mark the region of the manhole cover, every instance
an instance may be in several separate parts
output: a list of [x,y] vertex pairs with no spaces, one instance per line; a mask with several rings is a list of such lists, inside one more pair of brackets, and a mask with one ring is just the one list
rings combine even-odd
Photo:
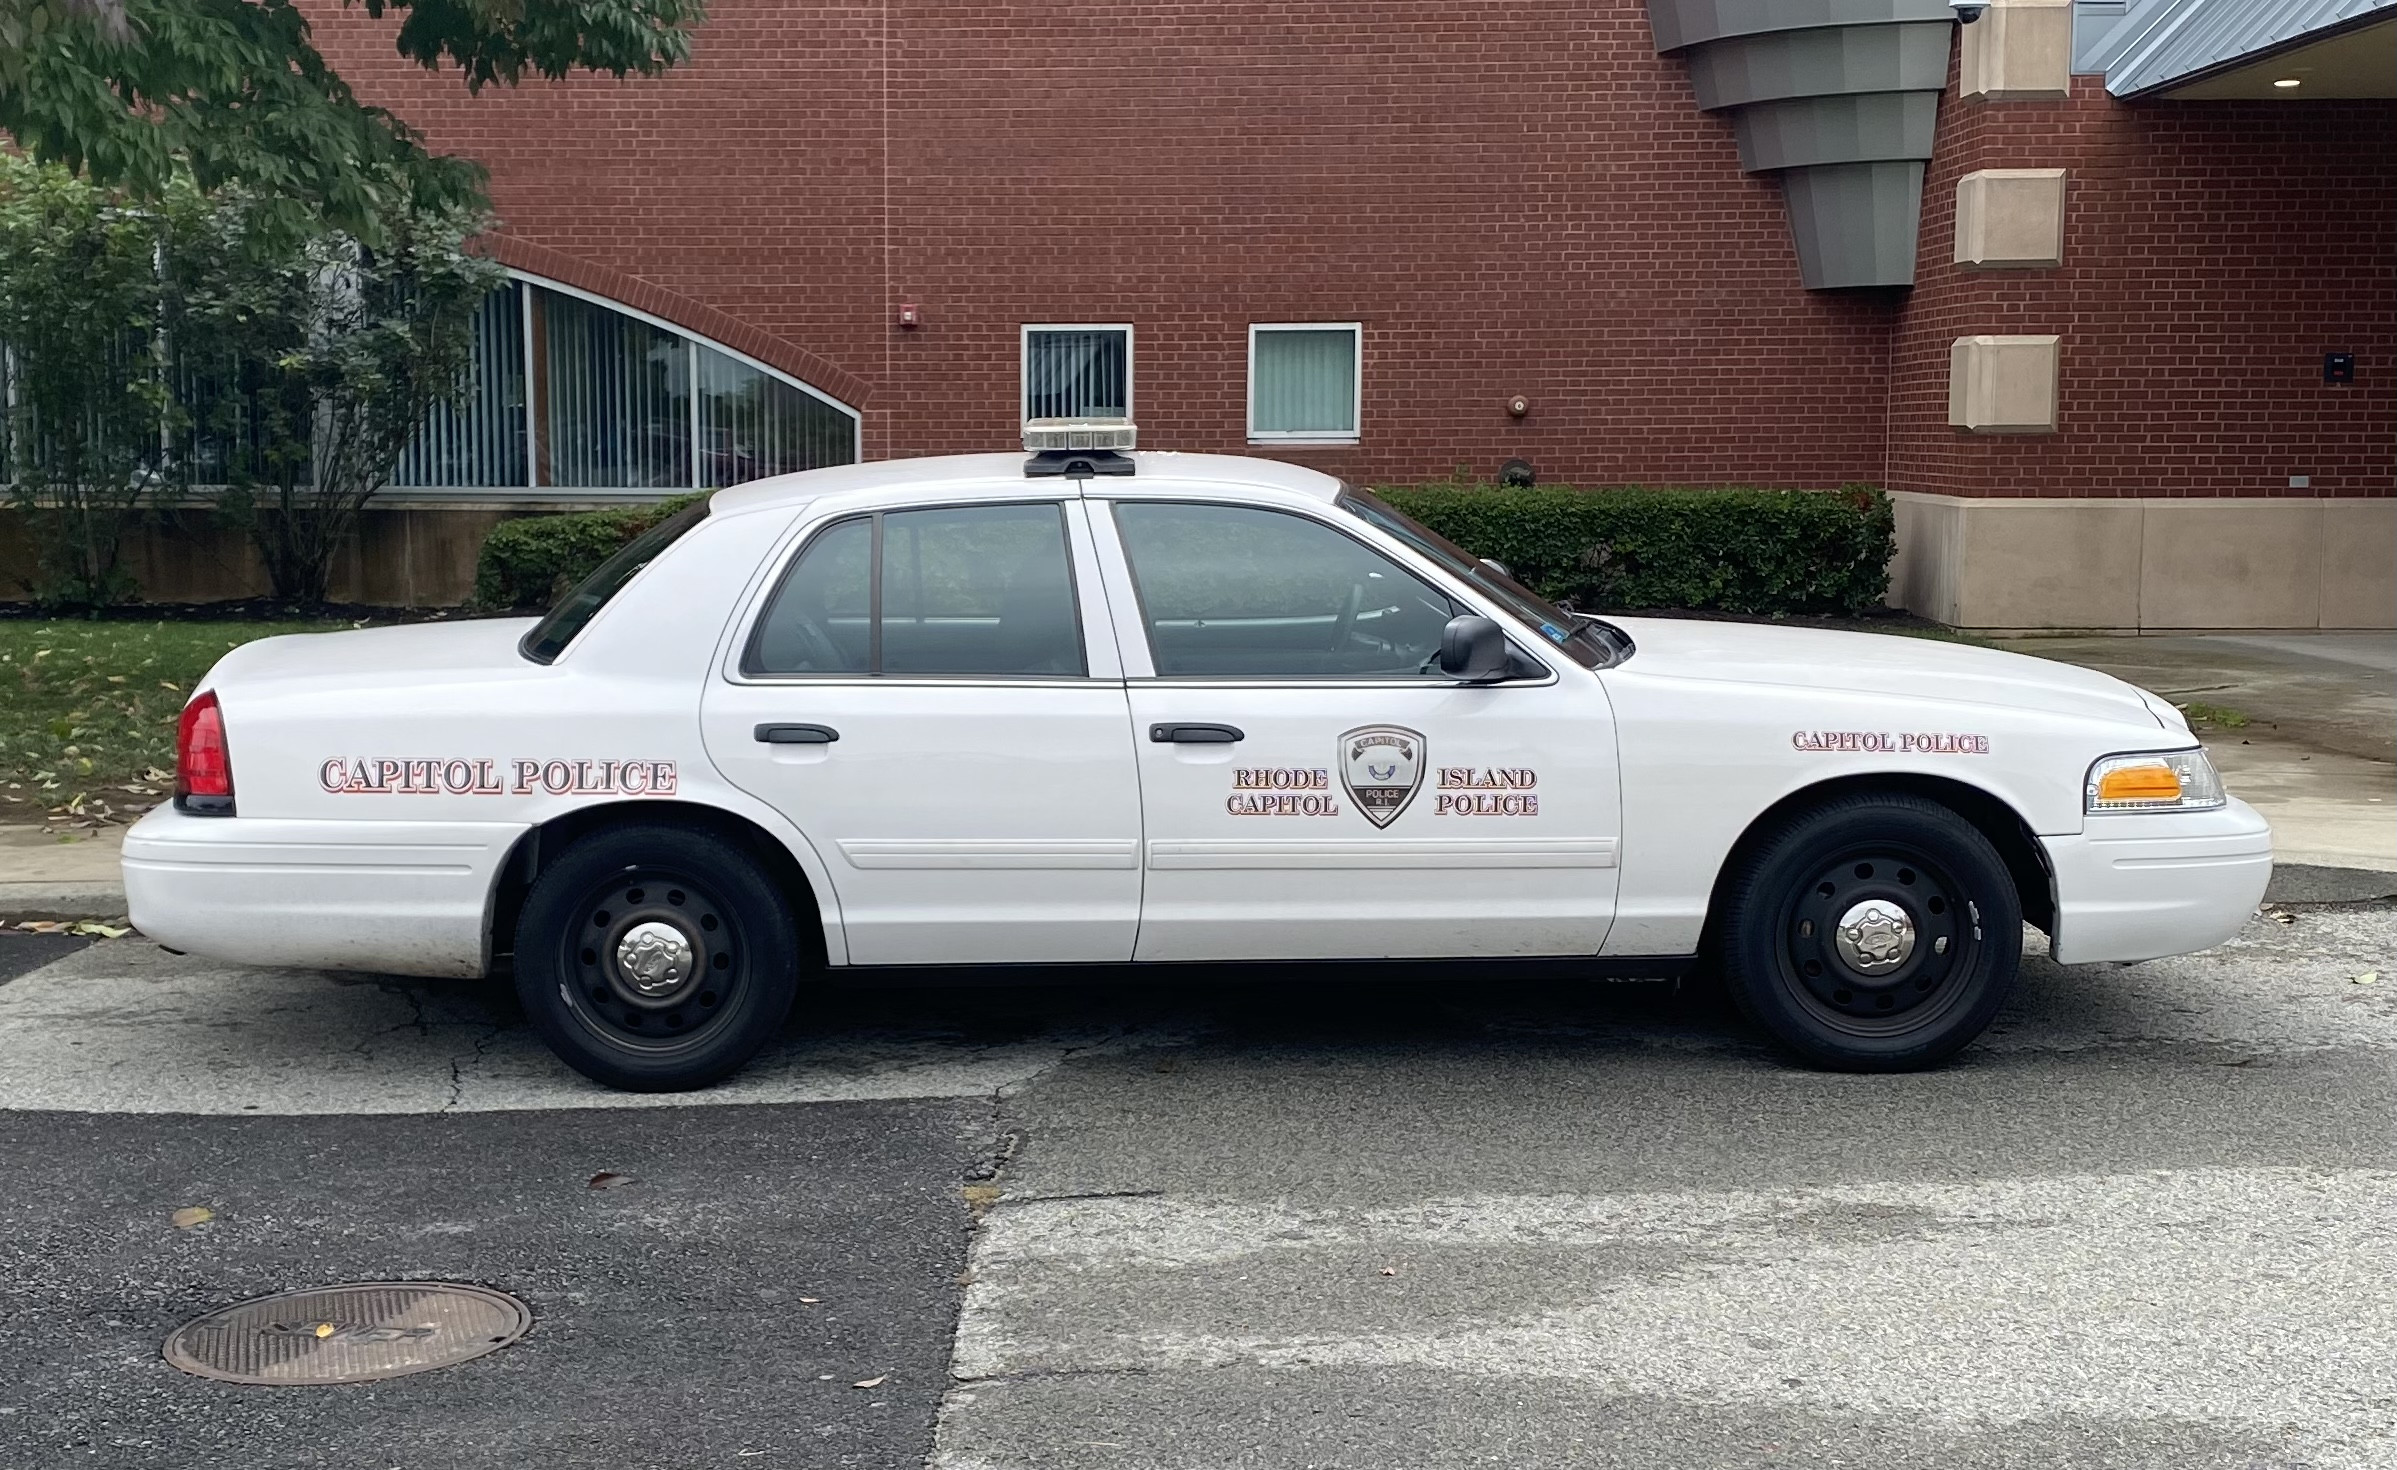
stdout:
[[383,1379],[447,1367],[490,1353],[522,1337],[531,1325],[531,1312],[521,1301],[497,1292],[461,1284],[400,1282],[344,1285],[280,1293],[231,1306],[187,1323],[168,1337],[163,1354],[173,1366],[200,1376],[244,1384],[319,1385]]

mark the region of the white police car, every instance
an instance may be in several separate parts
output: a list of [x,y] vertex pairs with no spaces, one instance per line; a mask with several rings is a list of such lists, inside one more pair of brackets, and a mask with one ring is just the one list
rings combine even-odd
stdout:
[[859,464],[727,489],[632,543],[547,616],[272,638],[230,652],[183,713],[178,797],[128,833],[123,862],[133,921],[167,947],[248,963],[475,977],[506,953],[532,1020],[573,1067],[622,1088],[701,1086],[738,1068],[825,973],[891,967],[1546,958],[1599,974],[1671,975],[1707,956],[1756,1020],[1818,1064],[1879,1071],[1936,1063],[1976,1037],[2007,998],[2027,917],[2064,962],[2132,961],[2205,948],[2233,934],[2260,899],[2272,864],[2267,824],[2224,790],[2178,712],[2116,679],[2045,661],[1934,641],[1700,621],[1590,618],[1558,609],[1360,490],[1271,460],[1080,449]]

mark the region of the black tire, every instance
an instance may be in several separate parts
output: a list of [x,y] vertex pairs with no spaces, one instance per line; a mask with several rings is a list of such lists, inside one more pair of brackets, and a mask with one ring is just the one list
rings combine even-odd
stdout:
[[1894,794],[1838,798],[1785,819],[1748,849],[1729,879],[1719,935],[1719,955],[1728,989],[1743,1013],[1804,1059],[1830,1069],[1870,1072],[1911,1071],[1944,1063],[1984,1031],[2008,999],[2020,964],[2022,918],[2019,899],[2005,863],[1985,835],[1958,814],[1927,799]]
[[800,945],[784,896],[765,867],[735,843],[672,826],[642,825],[605,829],[581,839],[543,872],[526,897],[516,936],[516,989],[530,1022],[563,1061],[595,1081],[634,1092],[704,1088],[736,1071],[781,1030],[796,994]]

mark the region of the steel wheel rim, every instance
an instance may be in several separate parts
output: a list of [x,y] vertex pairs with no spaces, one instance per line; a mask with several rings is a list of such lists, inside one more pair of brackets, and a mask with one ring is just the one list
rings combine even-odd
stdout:
[[[749,980],[746,947],[733,916],[708,887],[677,871],[645,867],[628,869],[585,891],[560,951],[561,993],[578,1024],[613,1047],[661,1056],[697,1049],[726,1027]],[[670,973],[675,939],[687,953],[687,974]]]
[[[1776,917],[1775,960],[1786,990],[1814,1022],[1842,1035],[1868,1039],[1902,1037],[1935,1024],[1960,1004],[1985,942],[1980,905],[1944,862],[1909,844],[1885,841],[1854,844],[1813,865],[1813,876],[1784,899]],[[1876,911],[1883,921],[1842,926],[1862,911]]]

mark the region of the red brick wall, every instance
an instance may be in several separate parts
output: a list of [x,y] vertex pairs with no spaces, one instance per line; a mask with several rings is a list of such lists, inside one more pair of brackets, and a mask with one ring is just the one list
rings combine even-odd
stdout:
[[[2397,105],[2381,102],[2119,104],[2084,76],[2067,102],[1945,103],[1927,186],[1918,282],[1894,332],[1888,484],[1972,496],[2387,496],[2397,489]],[[1955,183],[1963,172],[1992,167],[2067,168],[2064,262],[2057,270],[1970,272],[1952,265]],[[2040,437],[1977,436],[1947,425],[1948,352],[1955,337],[1982,334],[2060,334],[2059,433]],[[2320,359],[2329,350],[2356,354],[2357,383],[2343,388],[2323,385]],[[2311,488],[2290,489],[2291,475],[2310,476]]]
[[[1248,322],[1361,319],[1365,324],[1363,445],[1293,456],[1379,480],[1492,471],[1521,454],[1551,480],[1832,484],[1880,474],[1890,300],[1811,295],[1801,288],[1776,187],[1740,175],[1728,125],[1695,111],[1680,63],[1656,57],[1640,0],[1542,0],[1496,8],[1401,0],[1361,10],[1324,0],[1190,6],[1121,3],[814,5],[718,0],[690,65],[661,80],[578,79],[467,99],[454,80],[400,68],[383,23],[320,7],[318,41],[361,92],[492,167],[494,197],[510,235],[645,280],[794,343],[867,384],[866,450],[873,457],[1011,447],[1017,434],[1018,326],[1043,320],[1135,323],[1135,410],[1145,445],[1202,451],[1243,448]],[[898,300],[921,302],[926,325],[904,334],[890,324]],[[1518,392],[1535,405],[1519,425],[1503,407]]]
[[[504,228],[533,258],[587,262],[595,279],[645,282],[647,308],[716,336],[727,319],[758,334],[737,344],[864,408],[870,457],[1010,447],[1015,437],[1022,322],[1134,322],[1136,414],[1149,447],[1241,450],[1249,321],[1363,320],[1364,444],[1289,456],[1372,481],[1423,478],[1527,456],[1550,481],[1823,485],[1858,479],[1969,495],[2390,494],[2397,421],[2397,109],[2386,103],[2116,104],[2088,77],[2068,103],[1944,104],[1914,293],[1806,293],[1775,185],[1741,176],[1728,124],[1696,112],[1680,62],[1656,57],[1641,0],[1532,0],[1498,8],[1393,0],[1366,10],[1322,0],[1175,6],[1134,3],[808,5],[717,0],[690,64],[659,80],[538,82],[481,96],[397,62],[387,23],[316,5],[319,44],[359,89],[490,168]],[[1970,275],[1951,267],[1954,179],[1975,167],[2068,167],[2066,265],[2059,271]],[[1979,332],[2063,335],[2062,433],[2048,438],[1974,438],[1945,425],[1949,342]],[[2357,353],[2357,387],[2321,386],[2322,351]],[[891,324],[901,300],[922,304],[920,330]],[[1535,409],[1518,424],[1503,409],[1520,392]]]

